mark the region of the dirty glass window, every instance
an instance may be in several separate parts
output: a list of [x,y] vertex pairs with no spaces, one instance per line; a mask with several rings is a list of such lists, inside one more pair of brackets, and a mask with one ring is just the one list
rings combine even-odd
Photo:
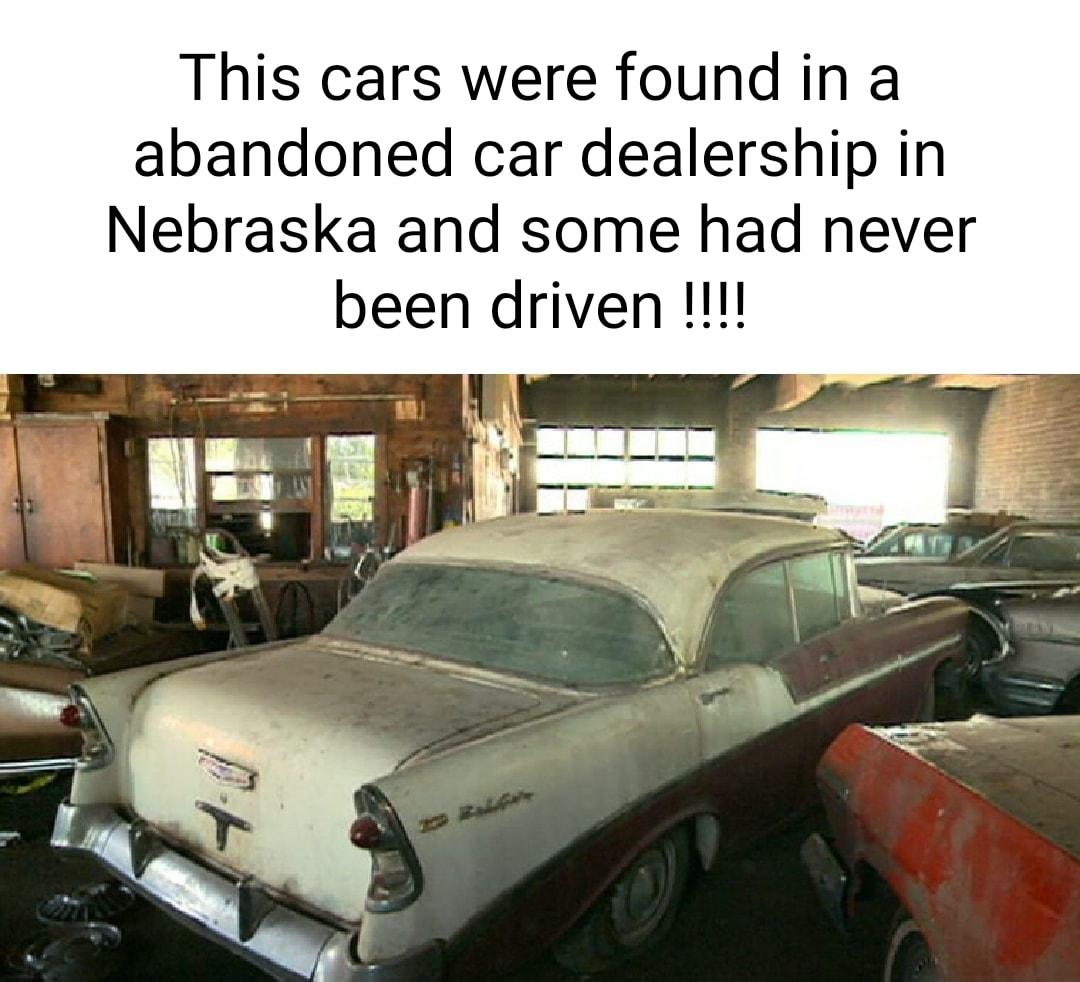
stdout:
[[151,524],[154,534],[166,534],[169,529],[194,527],[196,523],[196,486],[194,444],[193,438],[151,438],[147,440]]
[[966,551],[971,548],[979,541],[974,535],[962,534],[957,537],[953,552],[958,553]]
[[636,428],[572,426],[568,427],[540,426],[537,430],[537,512],[584,511],[589,507],[589,488],[664,489],[714,488],[716,479],[716,440],[714,430],[706,428]]
[[788,566],[795,606],[799,637],[803,641],[812,638],[837,625],[843,618],[843,606],[850,610],[850,603],[841,599],[846,596],[847,586],[845,581],[839,583],[837,565],[831,553],[823,552],[800,557],[789,561]]
[[655,620],[631,598],[606,588],[521,572],[461,567],[402,564],[386,567],[328,626],[325,632],[377,645],[406,649],[498,671],[505,671],[572,685],[596,685],[642,681],[669,673],[675,664]]
[[330,435],[326,437],[326,474],[324,483],[326,515],[326,559],[348,559],[354,548],[374,543],[375,455],[375,437],[371,434],[350,435]]
[[1008,552],[1008,565],[1014,567],[1024,567],[1042,570],[1070,570],[1080,568],[1080,533],[1046,533],[1019,535],[1014,538]]
[[706,649],[706,664],[710,669],[729,662],[764,662],[792,647],[796,641],[783,562],[777,562],[753,570],[739,577],[722,595]]
[[250,501],[273,501],[279,499],[306,500],[311,494],[311,440],[307,438],[208,438],[205,442],[205,469],[209,477],[210,497],[211,502]]
[[853,570],[848,553],[843,551],[834,551],[829,554],[832,565],[834,587],[836,598],[838,617],[841,621],[853,617],[850,587],[853,579]]

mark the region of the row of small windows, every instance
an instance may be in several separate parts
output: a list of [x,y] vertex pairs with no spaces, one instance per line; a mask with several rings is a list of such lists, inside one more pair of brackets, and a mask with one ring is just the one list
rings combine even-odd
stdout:
[[716,440],[714,430],[701,428],[639,428],[538,427],[536,472],[538,512],[587,510],[590,488],[669,489],[715,488],[716,484]]

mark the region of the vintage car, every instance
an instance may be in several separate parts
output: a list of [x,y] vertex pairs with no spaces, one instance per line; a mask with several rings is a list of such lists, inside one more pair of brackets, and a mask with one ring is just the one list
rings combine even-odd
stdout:
[[814,765],[831,739],[853,719],[885,724],[924,716],[962,670],[967,607],[951,598],[879,605],[870,617],[861,608],[849,550],[836,533],[786,519],[641,509],[508,518],[451,530],[427,538],[390,561],[320,635],[137,670],[79,684],[72,695],[86,744],[69,799],[57,813],[53,845],[94,855],[116,876],[188,924],[279,977],[324,980],[490,978],[551,947],[562,964],[582,974],[618,964],[658,937],[673,920],[691,865],[710,868],[719,854],[783,824],[815,796]]
[[969,603],[980,619],[972,623],[968,641],[972,650],[981,650],[981,682],[997,713],[1008,715],[1043,715],[1053,713],[1080,713],[1080,583],[1073,580],[1058,582],[963,584],[943,592]]
[[904,523],[884,529],[864,546],[862,556],[903,557],[924,557],[929,560],[949,558],[966,551],[998,529],[1017,520],[1018,516],[1008,516],[974,513],[966,513],[952,516],[944,523]]
[[803,845],[802,857],[829,912],[843,925],[858,925],[861,907],[885,899],[898,907],[883,955],[883,982],[1061,982],[1080,979],[1080,771],[1074,759],[1080,740],[1080,716],[1005,721],[981,716],[965,722],[928,724],[876,730],[853,724],[835,741],[819,765],[819,780],[834,840],[815,834]]
[[951,558],[866,555],[856,559],[858,581],[863,584],[908,594],[920,594],[970,582],[1000,582],[1062,579],[1070,576],[1080,579],[1080,524],[1019,522],[998,531],[964,552]]
[[[107,612],[113,622],[106,636],[95,638],[91,647],[79,633],[55,625],[71,626],[67,611],[43,613],[55,624],[41,623],[0,602],[0,780],[73,768],[83,743],[78,732],[62,724],[59,713],[69,703],[68,688],[84,679],[206,651],[217,641],[217,634],[169,630],[163,625],[127,622],[124,592],[114,589],[106,594],[115,609]],[[56,597],[69,597],[71,610],[78,611],[81,599],[56,586],[57,582],[79,582],[49,571],[34,570],[36,589],[29,606],[57,606]],[[16,577],[15,572],[0,573],[6,587]],[[80,584],[84,596],[90,585]]]

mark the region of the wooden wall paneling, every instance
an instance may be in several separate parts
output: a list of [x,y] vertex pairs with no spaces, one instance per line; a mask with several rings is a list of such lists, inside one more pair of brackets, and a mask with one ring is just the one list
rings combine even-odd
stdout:
[[24,528],[14,426],[9,425],[0,426],[0,569],[22,564],[26,558]]
[[326,542],[326,504],[327,500],[324,484],[326,473],[326,452],[325,437],[319,436],[311,440],[311,464],[312,470],[310,499],[311,503],[310,522],[310,541],[309,558],[315,561],[323,559]]

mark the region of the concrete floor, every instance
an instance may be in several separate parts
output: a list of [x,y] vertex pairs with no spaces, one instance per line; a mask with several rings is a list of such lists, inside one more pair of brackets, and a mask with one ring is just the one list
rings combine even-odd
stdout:
[[[607,978],[638,982],[867,982],[878,977],[885,914],[871,920],[866,932],[847,942],[826,918],[798,861],[798,847],[803,838],[821,823],[821,815],[811,815],[748,853],[726,860],[720,868],[696,881],[671,932],[658,946]],[[39,929],[33,913],[37,903],[54,892],[100,879],[92,863],[56,856],[46,844],[51,814],[65,789],[60,785],[28,797],[0,796],[0,829],[20,828],[26,838],[22,845],[0,850],[0,966],[7,964],[7,954]],[[117,923],[124,932],[121,967],[113,979],[164,982],[255,982],[266,977],[239,959],[190,934],[148,904],[141,903]],[[525,967],[506,982],[564,982],[572,978],[546,958]]]

